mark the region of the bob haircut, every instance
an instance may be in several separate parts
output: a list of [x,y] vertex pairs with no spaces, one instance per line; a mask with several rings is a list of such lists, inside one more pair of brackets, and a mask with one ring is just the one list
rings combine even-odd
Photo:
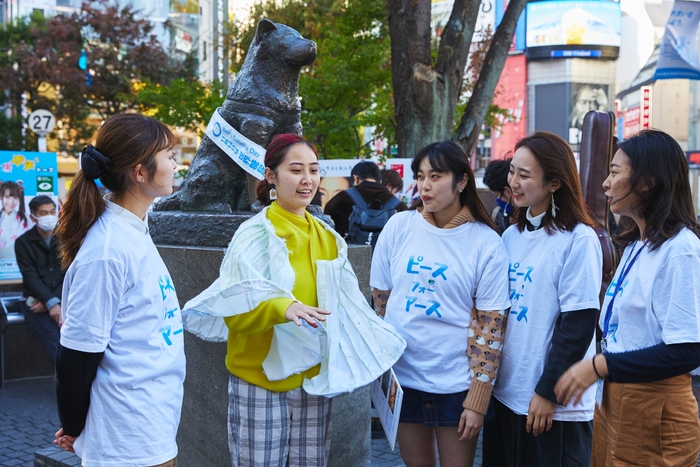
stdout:
[[[537,132],[522,139],[516,143],[515,150],[522,148],[527,148],[538,162],[544,173],[543,182],[547,183],[554,180],[559,180],[561,187],[553,193],[554,202],[559,209],[554,218],[549,207],[545,212],[542,223],[548,235],[552,235],[556,230],[563,231],[572,231],[580,223],[593,227],[598,227],[585,204],[579,178],[574,155],[568,143],[562,138],[554,134],[546,132]],[[517,225],[520,232],[525,230],[527,222],[527,209],[518,209],[517,216]]]
[[[700,238],[700,227],[694,210],[689,179],[689,168],[684,151],[672,137],[662,131],[649,129],[642,131],[619,143],[619,148],[628,158],[631,170],[629,180],[630,192],[639,197],[638,214],[645,222],[644,235],[651,251],[657,248],[667,240],[675,236],[684,226]],[[639,227],[633,222],[630,228],[615,237],[616,242],[623,247],[635,241],[640,235]]]
[[[476,220],[488,226],[498,233],[498,231],[491,217],[487,212],[478,193],[473,172],[468,157],[458,144],[449,141],[433,143],[423,148],[415,155],[411,163],[411,168],[416,179],[421,163],[426,157],[433,170],[443,173],[452,173],[453,177],[452,184],[455,191],[458,182],[466,173],[467,177],[467,184],[464,190],[459,195],[461,205],[468,207]],[[415,209],[423,205],[421,199],[410,208]]]

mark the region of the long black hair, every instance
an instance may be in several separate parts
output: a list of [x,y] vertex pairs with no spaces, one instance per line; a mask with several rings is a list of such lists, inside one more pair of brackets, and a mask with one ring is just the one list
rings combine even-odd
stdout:
[[[444,173],[453,173],[453,190],[461,179],[467,174],[467,184],[465,188],[459,195],[461,205],[468,207],[476,220],[488,226],[498,233],[498,231],[491,217],[486,210],[478,193],[473,172],[468,158],[460,146],[451,141],[433,143],[420,150],[414,157],[411,163],[411,168],[416,178],[421,163],[426,156],[430,165],[433,170]],[[422,206],[422,199],[411,207],[416,208]]]
[[[636,207],[638,214],[645,222],[644,235],[651,251],[657,248],[667,240],[675,236],[684,226],[700,238],[700,225],[696,217],[689,180],[689,169],[685,154],[679,144],[670,135],[658,130],[643,130],[619,144],[619,149],[628,157],[631,170],[629,180],[630,193],[634,193],[639,199],[639,203]],[[627,246],[640,236],[639,228],[635,223],[631,228],[616,236],[615,240],[622,246]]]

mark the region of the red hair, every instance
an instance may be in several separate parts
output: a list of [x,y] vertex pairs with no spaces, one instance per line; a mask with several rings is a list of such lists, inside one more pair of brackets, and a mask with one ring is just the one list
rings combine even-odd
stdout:
[[[278,134],[273,137],[267,147],[264,161],[265,167],[277,174],[277,169],[284,160],[290,148],[296,144],[303,144],[310,148],[318,158],[317,150],[315,146],[305,140],[302,136],[294,134]],[[271,203],[269,196],[270,186],[266,179],[262,179],[258,184],[256,188],[257,199],[264,205],[268,205]]]

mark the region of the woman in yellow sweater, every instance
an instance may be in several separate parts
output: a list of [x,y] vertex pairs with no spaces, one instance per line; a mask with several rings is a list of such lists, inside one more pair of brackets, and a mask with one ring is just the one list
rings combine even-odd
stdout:
[[184,322],[187,330],[202,338],[228,341],[226,364],[231,374],[229,381],[229,444],[232,466],[327,466],[330,443],[330,412],[332,396],[366,385],[378,377],[397,361],[406,343],[393,328],[375,315],[360,292],[355,275],[347,260],[347,246],[333,230],[310,215],[306,210],[320,183],[319,166],[315,148],[299,136],[286,134],[274,137],[268,146],[265,159],[265,178],[258,187],[258,199],[268,207],[239,227],[224,258],[218,280],[200,295],[185,305]]

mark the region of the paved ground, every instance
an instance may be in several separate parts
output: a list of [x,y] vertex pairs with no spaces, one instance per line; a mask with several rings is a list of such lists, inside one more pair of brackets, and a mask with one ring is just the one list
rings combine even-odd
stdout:
[[[0,390],[0,467],[34,467],[34,453],[39,450],[53,447],[52,440],[59,423],[55,407],[54,387],[52,378],[40,378],[21,381],[11,381],[6,383],[6,387]],[[372,440],[372,467],[389,467],[404,466],[397,449],[392,452],[385,438]],[[700,381],[696,380],[693,387],[696,398],[700,399]],[[475,467],[481,467],[481,448],[479,444],[475,463]]]

